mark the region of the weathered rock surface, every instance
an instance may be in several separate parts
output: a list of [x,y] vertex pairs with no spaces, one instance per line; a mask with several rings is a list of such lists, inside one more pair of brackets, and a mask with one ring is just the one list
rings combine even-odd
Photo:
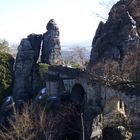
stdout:
[[48,23],[46,27],[47,31],[47,32],[43,34],[43,41],[42,52],[41,59],[42,63],[45,63],[53,65],[58,65],[62,64],[61,53],[61,49],[59,35],[59,29],[57,25],[53,19],[51,19]]
[[[139,87],[140,79],[140,0],[121,0],[115,4],[112,8],[109,14],[109,17],[106,23],[100,22],[94,38],[92,44],[92,49],[89,64],[87,68],[91,75],[89,79],[96,83],[96,79],[99,83],[100,86],[103,81],[104,89],[98,89],[100,92],[97,94],[102,96],[101,97],[103,107],[103,139],[114,139],[110,137],[112,133],[118,133],[114,132],[110,132],[104,131],[108,125],[112,130],[116,127],[122,134],[126,139],[135,139],[139,139],[139,126],[137,125],[139,121],[139,113],[140,111],[138,107],[140,102],[139,98],[140,94],[140,85]],[[113,87],[108,89],[106,85]],[[104,134],[107,134],[108,138]]]
[[140,80],[140,1],[136,0],[121,0],[115,4],[112,8],[109,14],[109,17],[106,23],[100,22],[100,23],[96,32],[96,34],[93,40],[91,53],[90,60],[87,70],[92,73],[96,76],[101,78],[110,79],[114,80],[114,82],[119,81],[124,81],[139,82]]
[[42,35],[30,34],[31,35],[27,35],[29,36],[27,37],[30,42],[31,45],[33,50],[34,50],[34,59],[36,63],[39,57],[41,47]]
[[15,68],[15,78],[14,83],[13,96],[15,100],[20,100],[18,99],[26,100],[30,99],[32,95],[32,85],[33,71],[35,67],[36,63],[37,60],[39,56],[41,43],[42,37],[42,35],[38,35],[32,34],[26,38],[22,39],[20,44],[18,48],[18,51],[16,59]]

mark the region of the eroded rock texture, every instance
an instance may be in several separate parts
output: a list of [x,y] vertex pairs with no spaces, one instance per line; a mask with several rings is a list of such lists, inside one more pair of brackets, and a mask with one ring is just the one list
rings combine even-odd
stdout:
[[32,84],[33,72],[37,61],[39,56],[40,50],[41,45],[42,35],[31,34],[26,38],[22,39],[20,45],[18,47],[18,51],[16,59],[15,68],[15,78],[14,83],[13,96],[15,100],[25,100],[25,101],[30,99],[32,95]]
[[53,65],[58,65],[62,64],[61,54],[60,50],[61,51],[60,41],[59,36],[59,29],[57,25],[53,19],[51,19],[48,23],[46,27],[47,31],[47,32],[43,34],[43,41],[42,52],[41,59],[42,63],[45,63]]
[[136,82],[140,81],[140,1],[138,0],[121,0],[115,4],[112,8],[109,14],[109,17],[106,23],[100,22],[100,23],[96,32],[96,34],[93,40],[91,53],[90,60],[88,67],[88,71],[101,78],[108,79],[116,81],[122,81],[120,80],[127,81]]
[[[89,64],[87,68],[88,72],[92,75],[90,79],[94,82],[98,81],[100,85],[103,81],[104,88],[98,91],[101,91],[97,94],[101,96],[103,108],[103,139],[114,139],[113,137],[118,140],[121,139],[135,139],[139,139],[139,128],[138,124],[139,116],[139,110],[138,105],[140,101],[139,98],[140,94],[140,89],[139,85],[140,81],[140,0],[121,0],[114,5],[109,13],[109,17],[106,23],[100,22],[94,38],[92,44],[92,49]],[[107,86],[110,87],[112,88],[107,88]],[[111,95],[113,97],[108,97]]]

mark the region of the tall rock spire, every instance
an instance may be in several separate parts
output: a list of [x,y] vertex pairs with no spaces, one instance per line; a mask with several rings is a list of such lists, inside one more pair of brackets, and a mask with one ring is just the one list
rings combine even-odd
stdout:
[[47,31],[47,32],[43,34],[43,41],[42,52],[41,59],[42,63],[45,63],[53,65],[60,65],[62,64],[61,53],[61,49],[59,35],[59,29],[57,25],[54,20],[55,19],[51,19],[48,23],[46,27]]
[[13,90],[13,94],[14,100],[21,100],[28,101],[32,96],[32,85],[33,71],[35,67],[37,61],[39,57],[40,50],[42,38],[42,35],[32,34],[26,38],[22,39],[20,45],[18,47],[18,52],[16,57],[15,70],[15,74]]

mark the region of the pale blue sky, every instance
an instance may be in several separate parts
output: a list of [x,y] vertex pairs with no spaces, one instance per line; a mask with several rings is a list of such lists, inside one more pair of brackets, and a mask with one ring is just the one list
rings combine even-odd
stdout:
[[90,43],[87,45],[91,44],[94,34],[99,22],[101,19],[98,18],[94,16],[95,11],[96,12],[103,12],[101,8],[101,7],[98,6],[97,0],[0,0],[0,37],[1,39],[5,39],[12,43],[19,43],[21,39],[31,33],[42,33],[46,32],[46,25],[49,20],[53,18],[59,26],[61,43],[62,45],[67,43],[79,45],[85,42],[86,42]]

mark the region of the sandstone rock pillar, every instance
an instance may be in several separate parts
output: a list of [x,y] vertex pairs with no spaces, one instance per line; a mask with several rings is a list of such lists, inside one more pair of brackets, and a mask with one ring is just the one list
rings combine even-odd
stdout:
[[46,27],[47,31],[47,32],[43,34],[43,39],[42,52],[41,59],[42,63],[45,63],[53,65],[60,65],[62,64],[61,53],[61,49],[59,35],[59,29],[57,25],[54,20],[55,19],[51,19],[48,23]]

